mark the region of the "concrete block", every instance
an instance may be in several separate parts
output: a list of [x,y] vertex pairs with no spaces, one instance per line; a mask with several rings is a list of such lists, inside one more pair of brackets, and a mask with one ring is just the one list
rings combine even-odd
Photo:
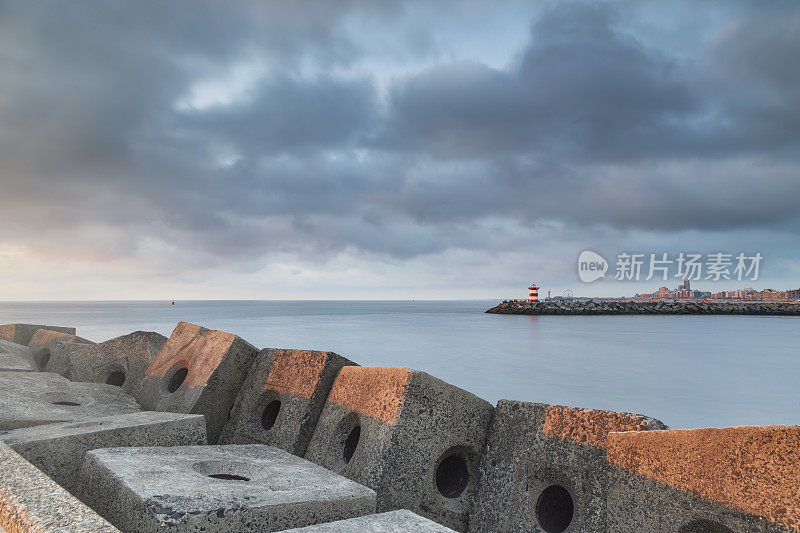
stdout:
[[388,512],[300,528],[287,530],[283,533],[406,533],[410,532],[421,533],[455,533],[453,530],[422,517],[408,510],[397,510]]
[[407,369],[346,366],[339,372],[305,457],[373,489],[378,493],[378,511],[408,509],[456,530],[466,530],[469,507],[493,409],[489,403],[470,393],[421,372]]
[[39,369],[44,371],[51,372],[55,371],[54,367],[50,363],[53,348],[57,342],[70,343],[76,345],[86,345],[93,344],[93,342],[73,334],[43,329],[38,329],[30,339],[29,346],[33,359]]
[[30,350],[28,346],[16,343],[8,340],[0,339],[0,352],[5,353],[12,353],[20,355],[28,356],[30,354]]
[[0,430],[8,430],[57,422],[80,421],[100,417],[140,411],[140,407],[133,398],[117,387],[103,384],[73,383],[56,374],[37,372],[0,372]]
[[241,389],[219,441],[220,443],[235,444],[261,443],[276,446],[302,457],[305,453],[335,378],[342,367],[356,365],[351,361],[332,352],[280,349],[265,349],[260,352]]
[[178,446],[207,444],[203,415],[150,412],[146,411],[93,419],[87,421],[50,424],[13,430],[0,435],[0,441],[3,441],[62,486],[74,494],[78,494],[78,473],[86,452],[92,449],[131,446]]
[[608,476],[606,453],[608,434],[612,431],[640,431],[665,428],[661,422],[642,415],[502,400],[497,405],[490,430],[477,493],[471,514],[470,531],[483,533],[527,531],[541,533],[614,531],[605,525]]
[[39,348],[33,347],[30,349],[33,351],[32,358],[37,366],[43,365],[40,371],[54,373],[70,379],[70,359],[73,354],[88,349],[91,345],[89,344],[57,341],[46,347],[48,351],[45,352],[43,347]]
[[38,370],[31,359],[22,355],[14,353],[0,353],[0,372],[33,372]]
[[38,533],[77,533],[94,532],[111,533],[119,531],[36,468],[5,444],[0,441],[0,531],[5,530],[9,533],[33,532]]
[[82,499],[125,532],[158,531],[183,532],[204,531],[208,532],[277,531],[374,513],[375,492],[278,448],[262,445],[218,445],[212,446],[129,448],[112,448],[87,452],[81,472]]
[[608,531],[626,533],[764,533],[766,522],[762,519],[710,501],[690,493],[677,490],[647,478],[612,467],[609,476],[607,508],[607,523]]
[[2,339],[0,339],[0,353],[4,353],[17,355],[29,360],[36,370],[39,370],[33,359],[33,356],[29,347],[25,345],[18,344],[14,342]]
[[147,369],[140,385],[136,388],[134,395],[144,409],[152,410],[203,414],[206,418],[208,438],[210,443],[216,443],[243,382],[257,354],[257,349],[240,338],[232,334],[214,330],[209,330],[196,325],[180,322]]
[[609,495],[609,521],[613,531],[696,533],[701,531],[714,532],[784,532],[800,530],[800,477],[797,467],[800,462],[800,426],[764,426],[660,431],[641,433],[610,433],[608,440],[608,460],[612,468]]
[[59,357],[67,356],[68,376],[72,381],[103,383],[120,386],[130,395],[141,384],[146,370],[166,342],[166,337],[154,332],[139,331],[80,349],[65,349],[53,350],[50,362]]
[[0,326],[0,339],[8,340],[21,345],[29,345],[31,339],[38,329],[44,329],[74,335],[76,334],[76,329],[71,327],[54,326],[27,324],[6,324]]

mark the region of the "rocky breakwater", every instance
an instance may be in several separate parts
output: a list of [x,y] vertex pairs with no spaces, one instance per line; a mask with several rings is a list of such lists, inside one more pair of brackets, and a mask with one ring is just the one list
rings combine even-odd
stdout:
[[504,301],[485,313],[528,315],[616,315],[639,314],[667,314],[672,315],[693,314],[758,315],[800,316],[800,302],[727,302],[699,301],[644,301],[592,299],[590,300],[555,300],[532,303],[514,300]]

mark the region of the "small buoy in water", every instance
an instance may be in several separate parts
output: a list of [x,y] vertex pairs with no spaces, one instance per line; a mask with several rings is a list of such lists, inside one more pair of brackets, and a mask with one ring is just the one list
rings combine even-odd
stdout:
[[174,300],[173,302],[172,300],[171,305],[174,306],[175,304]]

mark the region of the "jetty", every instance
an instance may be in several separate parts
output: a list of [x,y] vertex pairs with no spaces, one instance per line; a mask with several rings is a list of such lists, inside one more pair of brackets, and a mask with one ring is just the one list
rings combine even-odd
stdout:
[[719,302],[690,300],[664,301],[650,301],[595,299],[582,300],[554,299],[550,300],[532,302],[517,300],[506,300],[485,312],[495,314],[534,315],[748,315],[771,316],[800,316],[800,302],[780,302],[746,301],[739,302],[723,301]]

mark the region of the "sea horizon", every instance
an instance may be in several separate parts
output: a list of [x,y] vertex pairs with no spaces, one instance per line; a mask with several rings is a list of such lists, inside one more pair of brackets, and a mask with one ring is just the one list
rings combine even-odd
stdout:
[[800,318],[741,316],[509,316],[484,314],[492,300],[174,300],[152,300],[0,302],[0,323],[26,322],[77,327],[79,335],[98,342],[139,330],[155,331],[167,337],[180,320],[233,333],[259,348],[294,348],[334,351],[363,366],[401,366],[421,370],[490,401],[508,399],[641,413],[657,418],[674,428],[715,427],[742,425],[800,424],[800,394],[795,392],[793,377],[800,369],[796,348],[800,335]]

